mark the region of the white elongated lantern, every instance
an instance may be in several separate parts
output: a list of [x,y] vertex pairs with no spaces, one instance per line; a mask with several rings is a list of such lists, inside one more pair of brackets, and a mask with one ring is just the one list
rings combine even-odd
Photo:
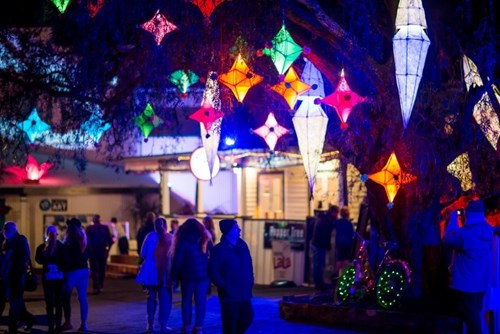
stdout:
[[396,28],[396,33],[393,39],[393,49],[396,73],[396,77],[399,94],[404,127],[405,129],[408,124],[414,104],[422,76],[428,49],[430,45],[430,41],[424,30],[427,26],[424,12],[421,0],[400,0],[395,24]]

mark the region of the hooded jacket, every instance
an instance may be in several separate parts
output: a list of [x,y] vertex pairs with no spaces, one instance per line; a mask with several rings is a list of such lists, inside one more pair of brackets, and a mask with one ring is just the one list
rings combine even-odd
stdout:
[[488,289],[491,279],[493,230],[486,220],[483,212],[467,211],[465,218],[464,226],[460,228],[458,222],[456,211],[451,214],[450,221],[445,231],[443,242],[453,248],[453,257],[451,267],[451,275],[450,288],[466,292],[484,292]]

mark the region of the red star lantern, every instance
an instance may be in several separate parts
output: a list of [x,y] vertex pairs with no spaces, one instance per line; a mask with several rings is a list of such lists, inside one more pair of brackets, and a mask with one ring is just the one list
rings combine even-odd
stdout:
[[273,113],[270,112],[264,125],[252,131],[256,134],[262,137],[266,142],[270,150],[273,151],[279,138],[285,134],[289,133],[289,130],[279,125]]
[[168,21],[158,10],[155,14],[152,19],[148,21],[141,25],[143,29],[151,33],[155,36],[155,40],[158,46],[166,35],[177,28],[174,24]]
[[356,106],[358,103],[366,101],[366,98],[360,96],[351,90],[345,78],[343,69],[341,73],[341,78],[334,93],[327,96],[323,99],[321,101],[326,104],[334,107],[341,121],[341,129],[345,130],[347,127],[347,120],[354,106]]
[[384,168],[380,171],[376,173],[369,175],[368,178],[384,186],[389,202],[388,206],[391,207],[394,199],[401,185],[409,183],[415,181],[416,177],[408,173],[404,173],[401,168],[397,159],[395,153],[391,153],[391,154]]
[[311,86],[301,81],[298,76],[293,67],[290,67],[284,79],[284,81],[271,87],[271,89],[275,91],[279,94],[283,96],[289,105],[290,109],[294,109],[297,99],[299,95],[304,93],[311,89]]
[[214,108],[208,100],[204,100],[200,109],[199,109],[188,117],[191,119],[197,121],[203,124],[208,134],[213,125],[216,120],[224,116],[223,112]]
[[242,102],[250,88],[259,83],[263,80],[263,77],[252,72],[250,70],[239,53],[229,72],[220,75],[218,79],[220,82],[230,88],[239,102]]
[[93,18],[94,18],[104,5],[104,0],[88,0],[87,3],[87,7],[89,11],[89,15]]
[[38,183],[42,177],[48,170],[54,166],[54,163],[46,162],[39,165],[36,159],[32,156],[28,154],[27,161],[25,167],[13,166],[5,168],[4,171],[8,172],[17,176],[22,179],[24,183]]
[[209,18],[215,8],[225,0],[188,0],[199,7],[205,18]]

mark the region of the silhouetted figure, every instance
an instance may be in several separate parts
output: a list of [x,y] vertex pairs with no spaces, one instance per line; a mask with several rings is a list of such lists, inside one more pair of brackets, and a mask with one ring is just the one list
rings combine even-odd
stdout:
[[109,254],[109,251],[113,243],[113,239],[108,226],[101,224],[100,217],[98,214],[93,217],[93,224],[88,226],[86,232],[89,252],[90,270],[91,271],[94,294],[98,294],[102,291],[105,275],[107,259]]
[[136,239],[137,241],[137,252],[140,256],[141,255],[141,251],[142,245],[146,237],[149,233],[154,231],[154,223],[156,219],[156,214],[153,212],[148,212],[146,216],[146,218],[143,224],[139,229],[137,233]]
[[336,232],[335,242],[336,252],[336,262],[335,269],[336,273],[340,276],[345,267],[351,262],[351,258],[353,245],[354,228],[352,223],[350,219],[350,214],[349,209],[346,205],[340,209],[340,218],[334,222],[333,227]]

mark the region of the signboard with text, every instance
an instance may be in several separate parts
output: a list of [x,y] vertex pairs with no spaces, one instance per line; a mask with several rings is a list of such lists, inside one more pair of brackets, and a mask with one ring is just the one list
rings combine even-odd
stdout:
[[300,251],[304,250],[305,246],[305,224],[302,222],[265,222],[264,227],[264,248],[268,249],[272,248],[272,240],[282,240],[289,241],[291,250]]

